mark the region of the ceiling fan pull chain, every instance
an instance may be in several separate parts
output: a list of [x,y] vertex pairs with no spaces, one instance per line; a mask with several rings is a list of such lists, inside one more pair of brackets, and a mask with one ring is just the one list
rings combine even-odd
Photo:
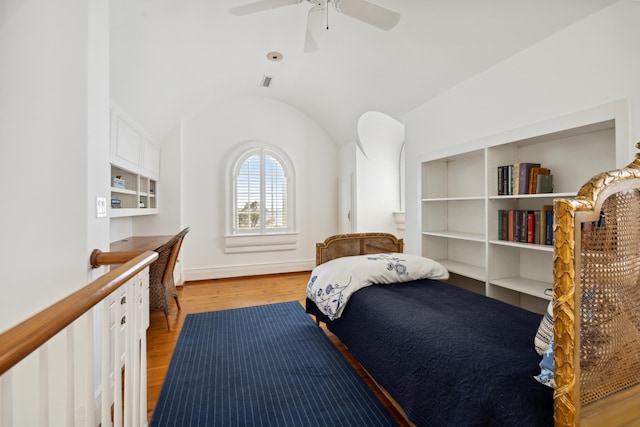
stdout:
[[331,1],[332,0],[327,0],[326,7],[325,5],[326,13],[326,29],[329,30],[329,4]]

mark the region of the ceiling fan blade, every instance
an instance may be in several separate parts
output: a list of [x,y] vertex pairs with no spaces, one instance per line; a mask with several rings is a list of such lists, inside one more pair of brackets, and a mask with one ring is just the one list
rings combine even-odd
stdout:
[[390,30],[396,25],[400,18],[400,14],[396,12],[374,4],[364,0],[342,0],[335,3],[339,11],[354,18],[384,30]]
[[325,9],[319,9],[313,8],[309,10],[306,31],[304,50],[305,53],[311,53],[317,51],[318,47],[316,42],[313,36],[312,28],[320,28],[321,23]]
[[229,11],[232,15],[241,16],[264,11],[267,10],[291,5],[300,3],[303,0],[265,0],[257,2],[246,4],[246,5],[230,8]]
[[304,48],[304,53],[312,53],[318,50],[318,47],[312,34],[309,29],[308,27],[306,31],[306,32]]

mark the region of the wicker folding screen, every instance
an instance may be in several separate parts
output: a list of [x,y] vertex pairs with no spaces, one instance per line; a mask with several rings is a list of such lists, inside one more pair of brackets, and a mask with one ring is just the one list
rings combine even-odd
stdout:
[[555,397],[555,426],[569,426],[628,425],[640,416],[640,159],[637,154],[636,160],[625,168],[597,175],[581,188],[576,199],[556,199],[554,205],[554,273]]
[[159,254],[158,260],[151,264],[149,274],[149,309],[164,311],[168,329],[171,329],[169,320],[170,302],[170,297],[174,298],[178,309],[180,309],[179,301],[173,277],[173,272],[185,236],[191,228],[187,227],[177,234],[161,247],[155,250]]

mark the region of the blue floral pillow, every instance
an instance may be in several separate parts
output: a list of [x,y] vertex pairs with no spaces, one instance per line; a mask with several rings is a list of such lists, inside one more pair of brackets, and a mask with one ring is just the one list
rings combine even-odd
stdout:
[[552,388],[555,388],[554,373],[554,346],[553,344],[554,340],[552,335],[548,347],[543,354],[542,359],[540,363],[541,373],[533,378],[537,379],[536,380],[545,385]]
[[402,253],[381,253],[375,254],[341,257],[316,266],[311,274],[311,278],[307,286],[307,297],[317,305],[318,309],[332,320],[339,318],[351,295],[360,289],[373,284],[390,284],[428,278],[436,280],[445,280],[449,278],[449,273],[443,265],[436,261],[425,257]]

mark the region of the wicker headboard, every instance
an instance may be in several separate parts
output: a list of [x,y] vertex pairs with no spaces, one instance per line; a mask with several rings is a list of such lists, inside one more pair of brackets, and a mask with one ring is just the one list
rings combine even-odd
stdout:
[[316,243],[316,266],[333,259],[347,256],[362,255],[374,253],[391,252],[402,253],[404,250],[404,243],[402,239],[398,239],[394,235],[386,233],[356,233],[352,234],[346,234],[336,235],[329,237],[322,243]]
[[600,426],[637,425],[640,421],[640,155],[636,155],[636,160],[625,168],[597,175],[581,188],[576,199],[555,199],[554,206],[554,352],[556,390],[554,398],[556,426]]

